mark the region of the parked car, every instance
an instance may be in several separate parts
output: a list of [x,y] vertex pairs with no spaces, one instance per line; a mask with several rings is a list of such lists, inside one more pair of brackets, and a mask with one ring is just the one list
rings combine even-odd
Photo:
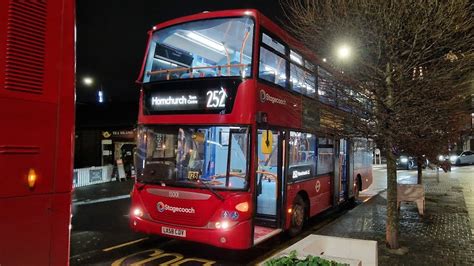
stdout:
[[[409,170],[416,169],[417,167],[417,158],[409,155],[400,155],[397,159],[396,161],[397,169],[405,170]],[[424,161],[422,165],[423,170],[428,164],[428,160],[427,159],[423,159]]]
[[416,162],[416,158],[406,155],[402,155],[398,157],[396,161],[397,167],[397,169],[410,170],[416,167],[417,166]]
[[463,151],[462,153],[458,155],[454,155],[450,156],[450,160],[452,164],[458,165],[467,164],[474,164],[474,152],[472,151]]

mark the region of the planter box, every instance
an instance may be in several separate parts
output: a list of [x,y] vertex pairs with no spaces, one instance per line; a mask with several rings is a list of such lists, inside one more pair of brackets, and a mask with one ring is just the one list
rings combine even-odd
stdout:
[[291,246],[279,252],[261,263],[262,266],[268,260],[290,254],[291,250],[296,250],[299,258],[305,258],[307,255],[318,256],[322,258],[348,264],[352,266],[364,266],[369,265],[373,266],[378,265],[378,257],[377,242],[375,241],[326,236],[318,235],[310,235]]

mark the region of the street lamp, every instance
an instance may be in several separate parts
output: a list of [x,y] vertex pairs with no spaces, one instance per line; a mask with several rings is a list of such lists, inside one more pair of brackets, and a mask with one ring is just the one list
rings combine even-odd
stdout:
[[348,45],[344,44],[337,48],[337,54],[338,58],[343,60],[348,59],[351,55],[351,49]]
[[[97,92],[97,100],[99,103],[103,103],[104,101],[104,93],[102,87],[102,85],[99,85]],[[93,78],[86,76],[88,77],[84,77],[82,81],[83,81],[83,84],[89,87],[93,87],[94,82],[95,82]]]
[[84,77],[83,79],[83,83],[87,86],[91,86],[94,82],[94,79],[91,77]]

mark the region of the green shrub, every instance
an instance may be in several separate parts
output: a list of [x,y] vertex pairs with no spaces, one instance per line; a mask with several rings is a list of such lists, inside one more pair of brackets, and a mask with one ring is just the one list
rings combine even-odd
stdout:
[[265,266],[284,266],[288,265],[303,266],[345,266],[349,264],[339,263],[335,261],[324,259],[317,256],[313,256],[309,255],[304,259],[299,259],[297,256],[297,252],[293,249],[288,256],[278,257],[280,258],[274,258],[266,262],[265,261]]

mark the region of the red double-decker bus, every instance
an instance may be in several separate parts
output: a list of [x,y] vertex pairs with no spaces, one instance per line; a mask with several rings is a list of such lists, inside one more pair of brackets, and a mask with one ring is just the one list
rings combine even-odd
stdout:
[[74,129],[75,17],[75,4],[73,0],[37,0],[33,1],[13,0],[2,0],[0,4],[0,91],[0,122],[2,126],[0,133],[0,265],[69,265],[69,237],[72,179]]
[[135,160],[137,176],[132,195],[130,226],[136,231],[203,243],[230,249],[246,249],[286,230],[293,236],[301,231],[307,219],[343,202],[353,199],[358,189],[364,189],[372,183],[371,156],[367,140],[338,138],[331,134],[333,121],[327,118],[346,110],[330,97],[334,89],[327,80],[338,81],[338,76],[286,32],[256,10],[233,10],[229,11],[207,12],[172,20],[155,26],[149,33],[149,39],[140,77],[141,90],[137,150]]

